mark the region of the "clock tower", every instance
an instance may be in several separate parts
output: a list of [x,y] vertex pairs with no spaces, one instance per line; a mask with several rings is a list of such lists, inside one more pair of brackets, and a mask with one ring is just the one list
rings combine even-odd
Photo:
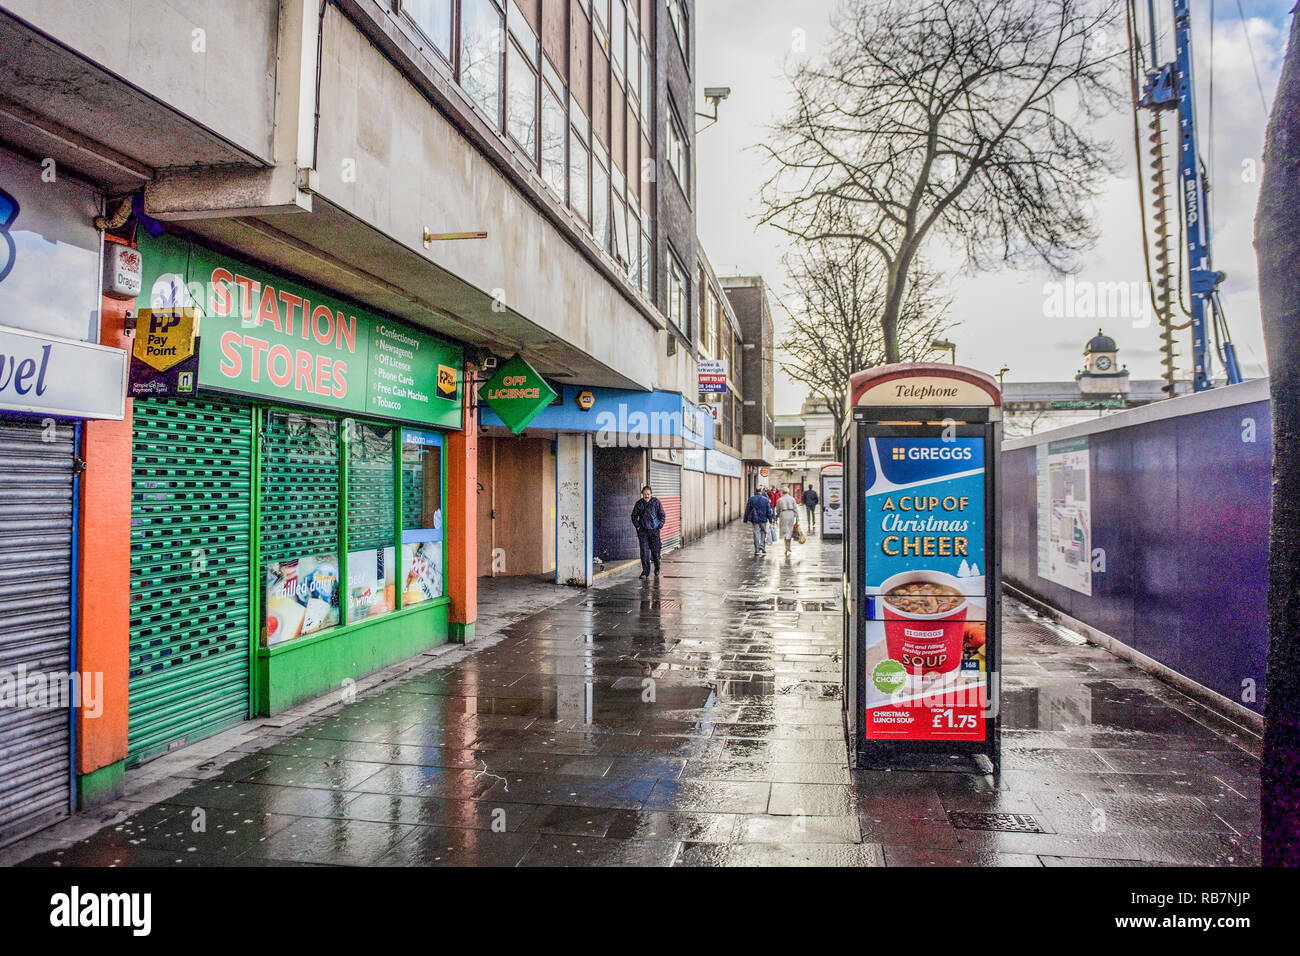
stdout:
[[1075,377],[1081,392],[1090,395],[1104,395],[1127,394],[1129,385],[1129,371],[1118,363],[1118,349],[1114,340],[1099,329],[1098,334],[1087,343],[1084,350],[1085,368]]

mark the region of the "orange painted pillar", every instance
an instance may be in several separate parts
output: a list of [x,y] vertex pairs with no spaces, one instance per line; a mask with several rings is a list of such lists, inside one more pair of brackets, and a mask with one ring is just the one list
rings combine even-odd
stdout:
[[451,600],[451,636],[454,641],[465,642],[472,640],[477,616],[477,488],[478,426],[474,392],[477,385],[470,366],[466,366],[464,372],[464,397],[463,430],[448,437],[447,487],[444,506],[448,541],[447,592]]
[[[88,807],[112,800],[122,792],[128,743],[128,690],[132,425],[131,402],[127,400],[124,421],[89,421],[84,424],[81,455],[85,463],[80,486],[79,557],[77,644],[78,652],[77,671],[94,682],[102,675],[102,711],[82,705],[77,714],[77,767],[79,806]],[[129,350],[133,342],[122,334],[123,318],[131,303],[103,298],[101,344]]]

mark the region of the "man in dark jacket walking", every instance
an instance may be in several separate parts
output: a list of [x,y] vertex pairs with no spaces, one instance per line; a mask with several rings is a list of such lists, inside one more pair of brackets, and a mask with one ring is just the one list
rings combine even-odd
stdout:
[[751,523],[752,527],[755,556],[765,553],[768,533],[768,525],[773,513],[769,497],[761,491],[756,490],[747,503],[743,519],[747,523]]
[[802,492],[802,499],[807,511],[809,522],[809,530],[815,532],[816,528],[816,510],[820,500],[818,494],[814,488],[810,487]]
[[641,561],[643,569],[641,577],[649,577],[652,562],[655,575],[660,574],[661,546],[661,530],[666,521],[666,515],[661,502],[653,494],[650,485],[642,487],[641,497],[634,507],[631,518],[638,535]]

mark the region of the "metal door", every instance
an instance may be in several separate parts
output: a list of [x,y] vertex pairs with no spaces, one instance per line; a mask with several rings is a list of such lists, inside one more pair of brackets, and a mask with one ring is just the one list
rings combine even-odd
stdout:
[[649,483],[655,496],[659,498],[665,511],[666,521],[661,533],[662,550],[666,552],[682,546],[682,469],[680,465],[657,461],[651,458],[649,465]]
[[73,521],[74,465],[76,456],[73,427],[51,420],[0,419],[0,587],[6,598],[0,609],[0,673],[5,674],[5,706],[0,707],[0,845],[68,815],[71,804],[71,696],[61,690],[72,669]]
[[134,402],[131,557],[131,618],[129,696],[129,765],[137,764],[239,722],[249,715],[250,544],[252,512],[253,413],[251,409],[209,402],[151,399]]

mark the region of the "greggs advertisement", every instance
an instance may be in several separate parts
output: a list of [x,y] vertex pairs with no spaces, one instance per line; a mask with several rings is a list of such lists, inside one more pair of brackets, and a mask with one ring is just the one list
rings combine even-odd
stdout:
[[194,310],[198,317],[198,386],[294,404],[316,406],[408,422],[460,428],[462,349],[407,325],[383,318],[317,289],[265,271],[171,235],[152,236],[142,233],[138,244],[144,260],[144,278],[138,309]]
[[985,658],[985,467],[983,438],[877,438],[864,442],[865,626],[865,731],[867,739],[934,740],[984,740],[987,669]]

